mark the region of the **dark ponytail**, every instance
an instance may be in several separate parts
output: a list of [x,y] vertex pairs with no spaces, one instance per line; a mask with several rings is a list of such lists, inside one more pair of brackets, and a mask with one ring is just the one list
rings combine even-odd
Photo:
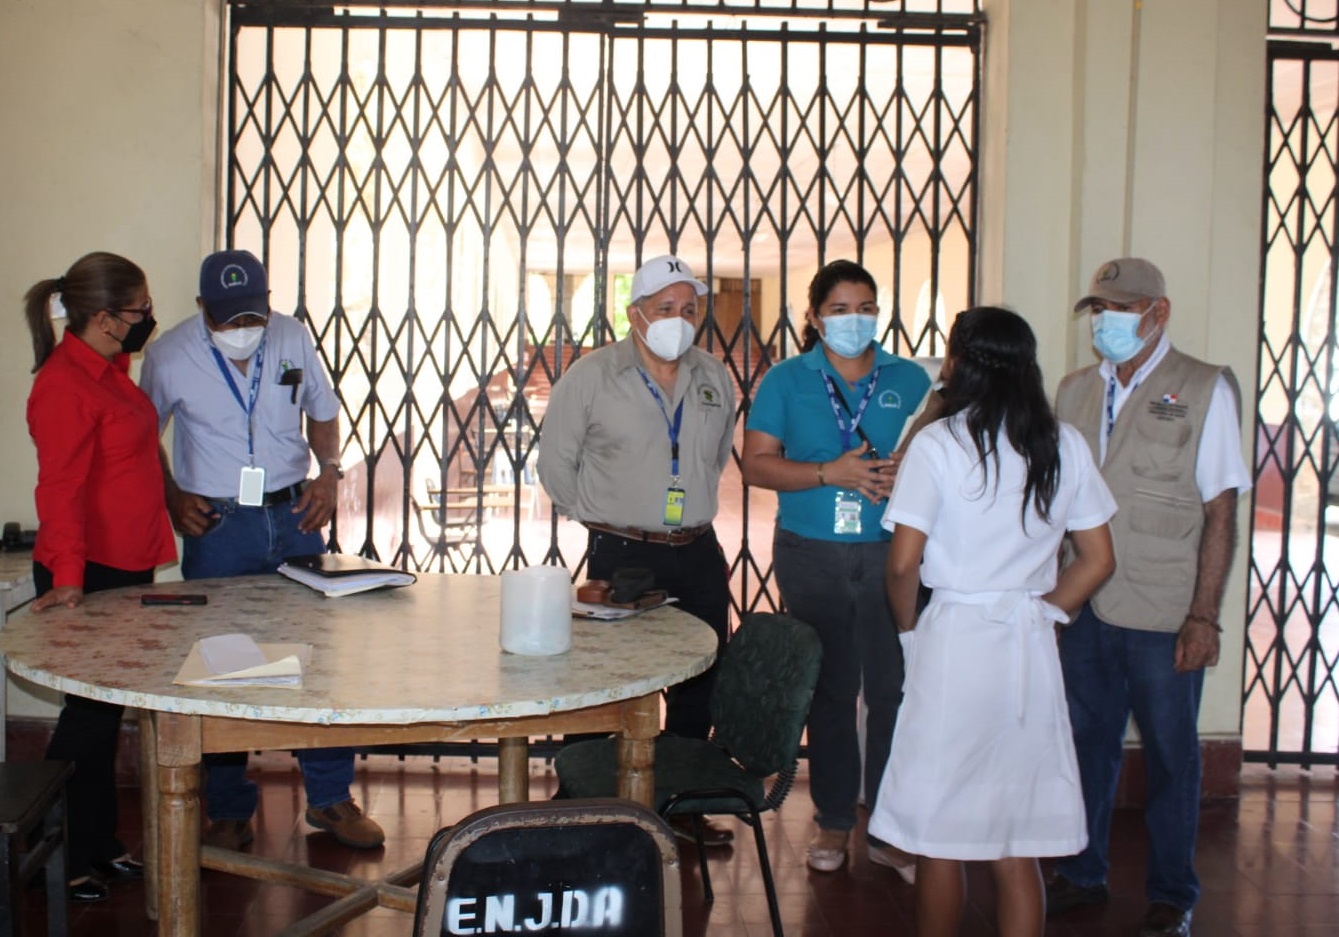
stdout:
[[98,311],[122,308],[133,302],[136,292],[147,283],[144,273],[136,264],[118,255],[106,252],[93,252],[77,260],[62,277],[41,280],[29,289],[24,296],[25,318],[31,333],[34,353],[34,372],[38,370],[54,350],[56,342],[50,307],[52,295],[58,294],[66,312],[67,327],[81,336]]
[[1059,482],[1059,426],[1048,401],[1036,357],[1036,339],[1028,323],[1015,313],[998,307],[975,307],[958,314],[950,332],[947,353],[954,363],[944,393],[944,417],[965,411],[966,425],[987,476],[986,457],[994,459],[997,485],[999,458],[996,443],[1002,428],[1011,447],[1024,458],[1027,468],[1022,507],[1024,524],[1029,503],[1033,504],[1041,518],[1047,522]]

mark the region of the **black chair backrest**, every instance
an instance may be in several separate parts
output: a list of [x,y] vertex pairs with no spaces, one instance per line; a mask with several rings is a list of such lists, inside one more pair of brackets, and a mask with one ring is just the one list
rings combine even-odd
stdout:
[[653,811],[630,801],[611,799],[574,799],[505,805],[483,809],[435,835],[428,848],[414,926],[415,937],[462,934],[497,934],[538,931],[547,935],[576,933],[623,937],[682,937],[682,915],[678,850],[670,827]]
[[795,760],[813,696],[821,660],[821,646],[817,635],[810,625],[784,614],[750,613],[728,642],[719,664],[711,705],[715,741],[722,745],[740,765],[757,777],[766,778],[790,766]]

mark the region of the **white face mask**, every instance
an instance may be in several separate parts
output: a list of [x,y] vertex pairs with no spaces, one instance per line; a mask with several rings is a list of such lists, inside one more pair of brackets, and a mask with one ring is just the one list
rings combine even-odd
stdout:
[[255,326],[221,331],[211,331],[211,341],[228,358],[239,361],[250,358],[256,350],[264,336],[265,326]]
[[675,361],[682,357],[693,343],[696,332],[695,327],[681,316],[650,321],[638,307],[638,311],[647,325],[645,341],[650,351],[658,357],[667,361]]

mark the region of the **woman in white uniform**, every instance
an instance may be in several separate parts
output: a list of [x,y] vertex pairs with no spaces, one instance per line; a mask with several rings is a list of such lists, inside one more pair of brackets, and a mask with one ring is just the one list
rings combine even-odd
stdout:
[[[1056,421],[1044,392],[1031,329],[1021,317],[1004,309],[979,307],[960,313],[949,336],[943,418],[923,430],[909,446],[883,521],[895,530],[888,559],[887,586],[906,661],[905,695],[869,833],[917,855],[917,933],[923,937],[956,933],[965,894],[964,860],[990,860],[999,892],[998,929],[1004,937],[1042,934],[1045,896],[1036,857],[1073,854],[1086,844],[1084,812],[1053,626],[1066,621],[1115,568],[1108,522],[1117,507],[1077,429]],[[929,606],[917,618],[916,591],[921,580],[934,591]],[[1070,557],[1061,572],[1055,559],[1067,533]]]

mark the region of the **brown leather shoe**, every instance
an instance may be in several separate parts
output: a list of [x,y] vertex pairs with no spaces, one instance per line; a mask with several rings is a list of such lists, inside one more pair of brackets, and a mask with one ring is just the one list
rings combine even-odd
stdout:
[[[734,831],[704,816],[702,820],[703,826],[703,844],[708,848],[728,846],[734,841]],[[672,816],[669,821],[671,827],[678,838],[690,843],[695,843],[694,825],[692,817],[688,815]]]
[[1148,908],[1141,922],[1139,933],[1139,937],[1189,937],[1192,917],[1192,910],[1184,910],[1163,902],[1153,902]]
[[202,837],[203,845],[210,846],[237,851],[254,840],[254,832],[249,820],[223,819],[210,822]]
[[305,814],[306,822],[312,826],[332,833],[338,842],[353,848],[371,849],[383,845],[385,837],[384,832],[378,824],[364,814],[354,801],[350,800],[327,807],[321,808],[308,807]]

